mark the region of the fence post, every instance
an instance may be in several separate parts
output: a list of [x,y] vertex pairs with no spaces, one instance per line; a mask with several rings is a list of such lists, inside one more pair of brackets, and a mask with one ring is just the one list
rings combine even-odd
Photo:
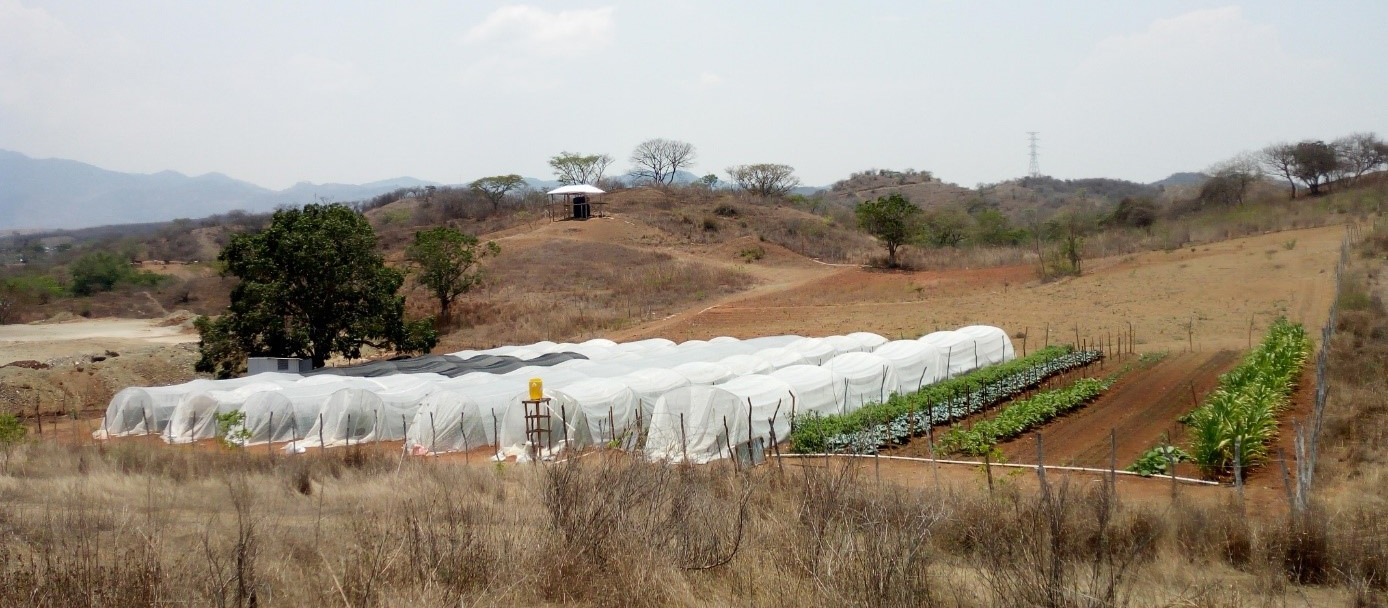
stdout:
[[1045,474],[1043,437],[1041,432],[1036,432],[1036,439],[1037,463],[1037,471],[1039,483],[1044,491],[1047,487],[1047,482]]
[[687,437],[684,417],[684,413],[682,411],[679,415],[679,419],[681,439],[682,464],[688,465],[687,441]]

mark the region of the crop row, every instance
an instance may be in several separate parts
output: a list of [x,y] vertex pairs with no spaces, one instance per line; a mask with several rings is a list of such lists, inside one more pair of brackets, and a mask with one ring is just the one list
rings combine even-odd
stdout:
[[881,447],[905,442],[929,428],[972,414],[1013,398],[1050,377],[1097,361],[1102,355],[1097,351],[1077,351],[1067,346],[1055,346],[1044,349],[1024,358],[977,370],[969,374],[927,386],[909,395],[893,395],[884,403],[867,405],[849,414],[824,416],[811,414],[797,419],[790,438],[792,451],[802,453],[846,452],[851,453],[876,453]]
[[1081,406],[1109,388],[1114,379],[1083,378],[1066,387],[1040,393],[1009,405],[992,418],[980,421],[968,428],[958,427],[950,430],[941,437],[939,447],[944,453],[957,452],[978,456],[989,453],[998,442],[1014,437],[1059,415]]
[[1215,476],[1231,470],[1238,456],[1243,466],[1257,465],[1267,458],[1267,445],[1277,434],[1277,416],[1285,407],[1311,350],[1311,344],[1303,326],[1279,318],[1270,327],[1262,343],[1248,354],[1236,368],[1220,377],[1219,384],[1202,405],[1183,419],[1191,429],[1191,457],[1205,476]]

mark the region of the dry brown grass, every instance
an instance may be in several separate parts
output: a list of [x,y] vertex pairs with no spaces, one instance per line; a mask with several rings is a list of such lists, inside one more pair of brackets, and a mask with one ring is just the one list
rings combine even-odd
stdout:
[[670,254],[605,243],[567,240],[555,240],[518,251],[505,252],[487,268],[493,289],[463,300],[458,320],[461,331],[446,338],[441,348],[527,343],[543,340],[578,340],[600,335],[632,324],[655,319],[750,287],[755,281],[748,273],[733,268],[679,260]]
[[[1237,504],[1123,502],[1103,482],[1081,487],[1062,480],[1041,493],[1004,482],[994,495],[973,485],[931,490],[878,482],[846,466],[765,467],[739,473],[724,465],[689,468],[645,463],[610,451],[565,464],[467,466],[359,449],[291,457],[185,450],[131,442],[74,448],[48,443],[24,445],[8,475],[0,477],[0,605],[435,606],[449,605],[716,606],[747,603],[776,606],[1246,606],[1300,604],[1374,605],[1384,594],[1380,557],[1384,520],[1378,512],[1325,513],[1321,536],[1307,540],[1308,530],[1286,529],[1278,517],[1241,516]],[[1309,542],[1322,548],[1323,566],[1288,560]]]

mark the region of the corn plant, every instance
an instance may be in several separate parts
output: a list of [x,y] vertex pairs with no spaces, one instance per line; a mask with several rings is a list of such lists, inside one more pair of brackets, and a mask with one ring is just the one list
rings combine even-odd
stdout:
[[1286,407],[1289,395],[1295,390],[1297,380],[1310,352],[1310,340],[1302,326],[1280,317],[1269,329],[1262,343],[1247,355],[1240,365],[1221,377],[1218,385],[1201,406],[1182,419],[1189,427],[1191,436],[1190,454],[1205,476],[1214,477],[1229,472],[1238,460],[1242,466],[1255,466],[1267,460],[1268,445],[1277,435],[1277,417]]

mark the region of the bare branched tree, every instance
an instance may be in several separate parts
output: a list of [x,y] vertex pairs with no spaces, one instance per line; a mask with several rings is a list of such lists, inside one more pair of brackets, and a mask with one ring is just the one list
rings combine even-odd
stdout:
[[1296,195],[1296,174],[1295,145],[1283,142],[1267,146],[1258,152],[1258,162],[1266,174],[1286,180],[1291,190],[1290,197],[1294,199]]
[[686,142],[658,138],[642,142],[633,150],[630,160],[635,166],[632,172],[638,180],[647,181],[660,185],[672,183],[677,172],[694,164],[696,153],[694,146]]
[[788,165],[780,164],[761,163],[757,164],[732,166],[727,169],[729,175],[743,190],[761,197],[783,196],[800,183],[798,178],[794,175],[794,168]]
[[1332,145],[1340,159],[1340,166],[1345,173],[1356,180],[1364,174],[1374,170],[1388,162],[1388,146],[1373,132],[1362,132],[1352,134],[1335,140]]

